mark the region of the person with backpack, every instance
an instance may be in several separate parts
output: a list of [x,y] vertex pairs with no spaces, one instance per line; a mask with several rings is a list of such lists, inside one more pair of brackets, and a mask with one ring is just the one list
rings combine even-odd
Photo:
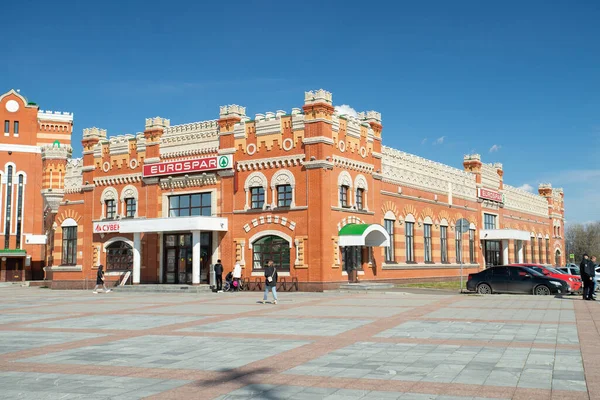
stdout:
[[276,290],[277,280],[278,277],[276,268],[275,268],[273,260],[269,260],[267,263],[264,274],[265,278],[265,285],[264,296],[262,302],[264,305],[267,300],[269,288],[271,289],[274,299],[273,304],[277,304],[277,294]]
[[216,289],[218,293],[222,291],[223,279],[222,275],[223,271],[223,264],[222,266],[221,261],[220,258],[214,266],[215,280]]

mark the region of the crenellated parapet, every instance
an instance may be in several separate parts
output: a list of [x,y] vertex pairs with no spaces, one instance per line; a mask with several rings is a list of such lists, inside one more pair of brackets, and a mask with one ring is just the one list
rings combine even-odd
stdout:
[[83,183],[83,158],[77,158],[75,159],[71,159],[67,161],[64,188],[65,194],[72,193],[76,193],[81,191]]
[[73,113],[56,111],[44,110],[38,110],[37,118],[40,123],[45,122],[51,122],[68,123],[73,124]]
[[513,210],[529,214],[532,214],[543,217],[548,216],[548,203],[545,198],[535,193],[532,193],[528,191],[505,184],[504,187],[504,207],[508,210]]
[[[502,164],[489,164],[481,163],[481,183],[483,187],[490,188],[496,190],[502,190],[502,176],[500,171],[502,171]],[[500,168],[499,170],[498,165]]]
[[66,160],[71,158],[72,154],[72,146],[52,144],[54,145],[46,145],[41,147],[41,151],[42,161],[49,160]]
[[217,154],[219,147],[219,125],[217,120],[204,121],[172,126],[165,129],[161,139],[160,150],[161,158],[184,157],[198,155]]
[[305,92],[305,105],[313,104],[324,103],[332,104],[332,93],[322,89],[317,90]]

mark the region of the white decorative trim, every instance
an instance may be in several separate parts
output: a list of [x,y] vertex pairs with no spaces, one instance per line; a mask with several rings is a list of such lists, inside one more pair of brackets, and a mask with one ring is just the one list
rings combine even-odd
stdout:
[[[338,143],[338,148],[341,152],[345,152],[346,148],[346,145],[344,141],[340,140]],[[335,157],[334,158],[335,160]]]
[[122,189],[120,197],[121,211],[120,215],[125,216],[127,212],[126,205],[126,199],[131,198],[135,199],[135,209],[134,218],[138,218],[138,210],[139,206],[138,195],[138,191],[136,187],[132,185],[127,185]]
[[73,113],[45,110],[39,110],[37,114],[38,120],[45,121],[69,122],[73,123]]
[[251,250],[254,242],[261,238],[265,236],[269,236],[271,235],[278,236],[288,241],[290,250],[293,246],[294,242],[291,236],[288,235],[283,232],[275,230],[266,230],[257,233],[250,238],[248,242],[249,249]]
[[120,214],[118,209],[119,197],[117,190],[113,187],[108,187],[104,189],[100,198],[101,208],[102,210],[101,217],[103,220],[106,216],[106,206],[105,202],[108,200],[114,200],[115,204],[116,217]]
[[416,222],[415,218],[412,214],[408,214],[404,219],[404,222],[414,223]]
[[364,146],[362,147],[361,147],[360,151],[360,155],[364,158],[366,158],[367,154],[367,150]]
[[246,153],[249,155],[253,155],[256,153],[257,149],[256,145],[253,143],[251,143],[246,146]]
[[360,172],[369,174],[373,173],[374,169],[374,165],[372,164],[365,163],[348,158],[334,155],[333,157],[334,165],[341,168],[346,169],[354,170]]
[[38,146],[25,145],[5,144],[0,143],[0,151],[9,151],[17,153],[41,153],[41,148]]
[[137,159],[133,158],[132,158],[129,163],[129,167],[130,169],[134,169],[137,168],[138,164],[139,164]]
[[241,161],[237,163],[237,171],[246,171],[270,169],[276,168],[301,166],[305,158],[305,154],[296,154],[294,155],[277,157],[258,159],[251,160],[245,161]]
[[309,145],[314,144],[319,144],[323,143],[324,144],[333,145],[334,143],[334,139],[323,136],[317,136],[319,137],[303,138],[303,144]]
[[105,161],[102,165],[102,169],[105,173],[106,172],[110,171],[111,167],[110,169],[110,163],[107,161]]
[[265,209],[268,203],[268,181],[266,177],[263,173],[259,172],[252,172],[247,178],[244,185],[245,195],[246,200],[244,209],[246,210],[250,209],[251,204],[250,191],[251,187],[262,187],[264,190],[264,194],[265,198],[264,200],[263,209]]
[[74,227],[78,226],[77,222],[72,218],[67,218],[61,223],[61,227],[63,228],[68,227]]
[[294,143],[292,139],[291,138],[287,138],[283,140],[282,145],[283,150],[288,151],[289,151],[294,147]]
[[290,206],[291,208],[295,207],[295,179],[293,173],[288,170],[281,170],[276,172],[271,179],[272,202],[270,207],[275,208],[278,206],[278,196],[276,192],[277,186],[282,185],[290,185],[292,188],[292,197]]
[[142,173],[137,173],[135,174],[119,175],[109,176],[94,178],[94,186],[108,186],[124,184],[134,184],[142,181]]
[[209,174],[204,173],[199,175],[183,176],[164,178],[160,179],[159,185],[163,190],[167,189],[184,188],[194,188],[209,185],[214,185],[218,182],[217,175],[213,173]]

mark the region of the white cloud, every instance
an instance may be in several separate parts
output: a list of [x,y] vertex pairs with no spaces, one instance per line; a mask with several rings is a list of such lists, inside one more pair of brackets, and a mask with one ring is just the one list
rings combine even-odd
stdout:
[[489,150],[489,152],[496,152],[500,150],[502,146],[500,145],[494,144]]
[[349,115],[357,119],[358,115],[358,114],[356,110],[349,106],[344,104],[345,105],[335,106],[335,111],[340,115]]
[[445,136],[444,136],[437,138],[433,143],[434,145],[443,144],[445,139]]
[[426,138],[424,138],[421,142],[422,146],[424,143],[425,145],[428,139]]
[[522,185],[517,188],[523,190],[533,193],[534,189],[532,186],[526,183]]

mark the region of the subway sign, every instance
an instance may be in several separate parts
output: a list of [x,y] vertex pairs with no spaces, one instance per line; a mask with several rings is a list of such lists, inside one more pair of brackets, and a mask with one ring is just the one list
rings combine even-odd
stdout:
[[144,165],[143,172],[143,177],[151,177],[173,175],[195,173],[233,168],[233,155],[222,155],[220,156],[216,156],[168,162],[154,164]]
[[501,203],[504,203],[504,198],[503,194],[496,191],[491,190],[482,188],[478,188],[478,197],[482,199],[488,200]]

